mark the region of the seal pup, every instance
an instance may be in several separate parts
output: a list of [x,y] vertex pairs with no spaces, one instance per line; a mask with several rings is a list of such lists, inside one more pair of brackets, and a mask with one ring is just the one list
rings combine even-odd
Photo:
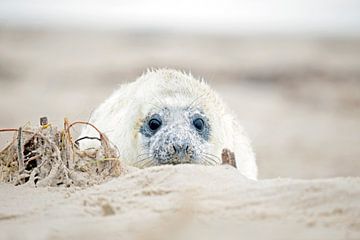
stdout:
[[[250,142],[243,129],[232,113],[217,94],[202,80],[198,80],[189,74],[170,69],[160,69],[156,70],[149,70],[135,81],[123,85],[118,89],[95,110],[91,116],[89,121],[108,136],[109,140],[118,148],[121,159],[131,166],[144,167],[166,164],[176,164],[189,163],[209,165],[216,165],[221,164],[220,156],[224,148],[231,149],[235,154],[237,167],[242,174],[251,179],[257,179],[257,168],[254,154]],[[80,149],[97,147],[100,142],[88,139],[80,141]],[[79,137],[89,136],[93,137],[97,135],[91,127],[85,127]]]

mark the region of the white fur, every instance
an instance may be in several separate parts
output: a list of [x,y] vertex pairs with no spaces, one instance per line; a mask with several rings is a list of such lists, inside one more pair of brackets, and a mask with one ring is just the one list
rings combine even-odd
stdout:
[[[241,173],[251,179],[257,179],[257,168],[254,154],[248,138],[234,116],[215,92],[202,80],[196,80],[190,75],[177,71],[169,69],[161,69],[148,71],[134,82],[123,85],[95,110],[90,119],[91,122],[107,135],[111,142],[116,145],[119,150],[121,159],[131,165],[143,151],[139,129],[146,115],[158,107],[171,106],[186,107],[193,103],[197,106],[201,107],[208,118],[211,128],[211,135],[209,141],[212,144],[211,153],[219,157],[221,156],[222,149],[227,148],[235,152],[237,167]],[[92,140],[83,140],[81,143],[81,148],[96,147],[99,142]],[[91,127],[85,127],[80,136],[96,136],[96,132]]]

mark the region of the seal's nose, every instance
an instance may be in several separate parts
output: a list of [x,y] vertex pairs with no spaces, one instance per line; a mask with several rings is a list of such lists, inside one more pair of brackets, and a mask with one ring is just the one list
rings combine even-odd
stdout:
[[189,148],[189,144],[185,143],[183,144],[173,144],[174,155],[176,155],[181,159],[183,159],[188,153]]

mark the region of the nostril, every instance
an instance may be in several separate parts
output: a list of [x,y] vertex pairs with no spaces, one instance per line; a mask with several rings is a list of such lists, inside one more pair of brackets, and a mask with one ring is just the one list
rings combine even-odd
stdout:
[[179,156],[183,156],[189,154],[190,150],[191,150],[190,145],[186,144],[172,144],[170,149],[172,150],[172,154],[179,155]]

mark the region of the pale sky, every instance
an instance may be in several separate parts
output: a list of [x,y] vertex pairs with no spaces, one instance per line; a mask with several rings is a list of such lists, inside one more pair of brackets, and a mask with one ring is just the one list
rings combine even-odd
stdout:
[[231,0],[184,0],[180,1],[164,0],[68,0],[57,1],[36,0],[0,0],[0,25],[23,25],[53,27],[75,27],[109,29],[148,29],[186,31],[218,32],[235,33],[291,33],[360,34],[360,0]]

